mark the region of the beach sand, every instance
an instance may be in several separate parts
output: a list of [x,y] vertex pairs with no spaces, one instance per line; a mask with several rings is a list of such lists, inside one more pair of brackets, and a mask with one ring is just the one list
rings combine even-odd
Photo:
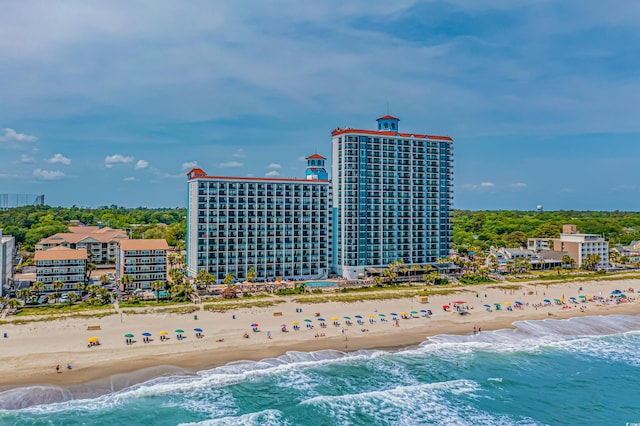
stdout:
[[[418,297],[349,303],[330,302],[318,304],[298,304],[290,301],[268,308],[239,309],[233,312],[219,313],[200,311],[189,314],[165,314],[161,313],[112,315],[99,318],[67,319],[0,326],[0,389],[6,389],[28,385],[53,385],[81,389],[93,386],[106,392],[121,389],[141,381],[166,374],[187,374],[240,360],[258,360],[281,355],[291,351],[308,352],[325,349],[352,351],[363,349],[389,349],[416,345],[437,334],[465,334],[474,332],[474,326],[486,331],[511,327],[513,322],[522,320],[559,319],[576,316],[619,314],[636,315],[640,313],[640,300],[604,306],[589,302],[583,313],[575,303],[569,310],[558,305],[533,308],[545,299],[564,298],[601,295],[607,298],[614,289],[622,289],[630,298],[637,295],[626,291],[630,288],[640,290],[640,280],[615,280],[610,281],[587,281],[548,285],[527,283],[517,290],[498,289],[493,285],[461,287],[459,294],[444,296],[430,296],[427,304],[418,303]],[[427,319],[420,313],[414,318],[400,320],[396,327],[389,314],[431,309],[433,316]],[[471,308],[468,315],[444,311],[441,306],[460,300]],[[524,308],[507,311],[504,303],[524,302]],[[501,303],[504,310],[488,312],[482,305]],[[94,347],[87,347],[87,338],[97,336],[102,344]],[[124,336],[127,332],[134,334],[134,343],[127,346]],[[151,343],[143,343],[142,331],[152,333]],[[316,312],[326,320],[327,328],[320,328]],[[160,341],[158,333],[163,330],[169,332],[167,341]],[[344,316],[350,316],[355,325],[346,328]],[[186,338],[178,340],[175,329],[182,329]],[[204,337],[196,338],[194,328],[202,328]],[[300,322],[300,331],[294,331],[291,324],[294,320]],[[331,317],[340,318],[340,327],[332,326]],[[364,325],[357,325],[355,315],[363,316]],[[251,323],[258,323],[260,332],[252,332]],[[89,325],[99,325],[101,330],[87,331]],[[307,329],[305,319],[312,319],[313,329]],[[369,324],[368,315],[375,315],[375,323]],[[389,322],[381,322],[380,313],[384,313]],[[286,324],[288,332],[281,332],[281,324]],[[282,312],[282,316],[274,316],[273,311]],[[317,333],[324,333],[325,337],[314,337]],[[60,365],[60,373],[56,372],[55,366]],[[73,369],[66,369],[69,362]],[[250,338],[242,338],[247,332]]]

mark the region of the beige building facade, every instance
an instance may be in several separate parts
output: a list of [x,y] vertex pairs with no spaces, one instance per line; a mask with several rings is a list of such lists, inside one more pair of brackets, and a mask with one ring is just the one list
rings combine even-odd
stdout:
[[[151,283],[158,281],[166,282],[168,279],[168,252],[169,248],[165,239],[143,239],[139,240],[127,239],[119,241],[116,259],[116,278],[122,291],[141,290],[151,289]],[[133,277],[133,283],[129,284],[122,283],[122,278],[126,275]]]
[[36,281],[42,282],[45,286],[45,292],[53,292],[53,283],[59,281],[63,283],[62,291],[76,290],[75,289],[77,283],[85,283],[87,277],[86,270],[88,259],[87,251],[82,249],[72,249],[61,246],[37,251],[34,256],[34,261],[36,268]]
[[87,251],[89,258],[89,262],[100,264],[115,263],[118,242],[128,238],[126,231],[114,229],[108,227],[86,226],[71,226],[68,233],[59,233],[44,239],[37,243],[35,247],[36,250],[46,250],[54,247],[61,246],[73,249],[81,249]]

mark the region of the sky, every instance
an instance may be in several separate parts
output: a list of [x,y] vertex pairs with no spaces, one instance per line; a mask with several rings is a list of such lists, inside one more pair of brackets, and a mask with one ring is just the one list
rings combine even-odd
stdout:
[[304,157],[316,152],[330,158],[331,131],[336,127],[375,129],[375,119],[388,112],[400,118],[400,131],[450,136],[454,139],[455,209],[534,209],[541,204],[545,210],[640,210],[640,184],[637,174],[640,152],[640,1],[620,0],[614,3],[588,0],[379,1],[369,0],[303,2],[298,0],[243,1],[37,1],[0,2],[0,193],[44,194],[47,205],[95,207],[106,205],[160,207],[186,206],[187,189],[186,171],[197,165],[211,175],[304,177]]

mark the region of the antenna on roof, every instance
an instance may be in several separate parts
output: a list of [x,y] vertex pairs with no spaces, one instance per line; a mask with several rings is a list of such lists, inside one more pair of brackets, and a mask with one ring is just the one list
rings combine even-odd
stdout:
[[389,115],[389,103],[387,100],[387,115]]

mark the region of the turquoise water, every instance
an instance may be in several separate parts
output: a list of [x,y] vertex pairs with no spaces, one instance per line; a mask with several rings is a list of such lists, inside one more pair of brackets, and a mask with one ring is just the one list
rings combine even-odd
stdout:
[[305,286],[308,287],[326,287],[337,286],[338,284],[337,282],[327,281],[316,281],[314,282],[305,282]]
[[[121,424],[170,425],[367,425],[371,424],[390,425],[622,425],[640,420],[640,317],[612,315],[604,317],[584,317],[565,320],[525,321],[516,323],[516,328],[465,336],[442,335],[433,337],[419,346],[398,351],[362,351],[346,354],[336,351],[294,352],[282,357],[255,362],[239,362],[191,375],[164,377],[101,396],[54,402],[71,396],[62,389],[34,387],[0,393],[0,424],[106,425]],[[12,410],[5,407],[20,405],[27,395],[31,402],[47,399],[48,403]]]

